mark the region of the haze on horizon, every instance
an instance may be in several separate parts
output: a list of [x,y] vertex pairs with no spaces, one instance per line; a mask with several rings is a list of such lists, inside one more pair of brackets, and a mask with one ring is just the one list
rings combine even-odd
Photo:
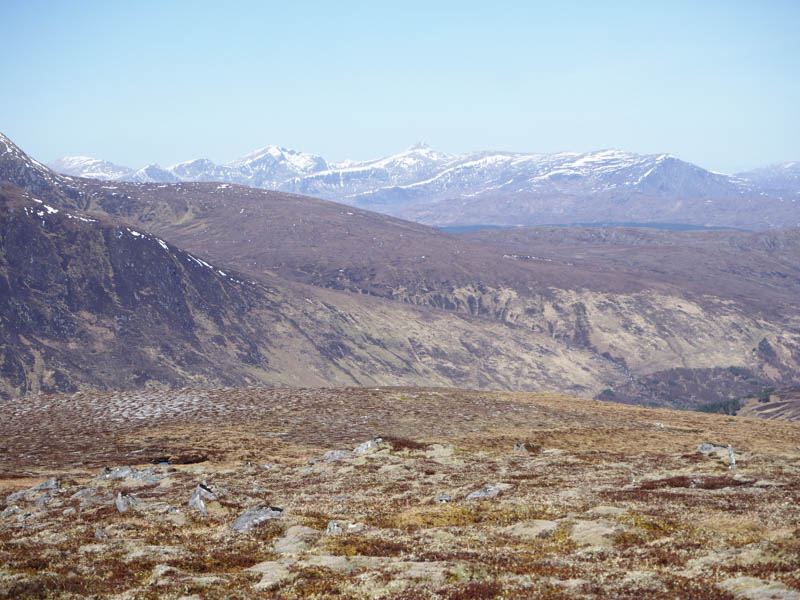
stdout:
[[474,2],[406,3],[401,9],[354,2],[303,4],[241,2],[224,7],[212,2],[141,3],[109,6],[99,2],[64,3],[5,0],[0,33],[7,49],[0,57],[4,93],[0,95],[0,129],[40,161],[81,153],[136,168],[153,161],[166,165],[202,156],[221,164],[269,143],[323,155],[327,160],[364,159],[396,153],[421,139],[442,152],[458,153],[486,149],[525,152],[588,151],[612,147],[640,153],[671,153],[709,169],[730,173],[800,158],[800,37],[796,34],[800,5],[792,0],[777,0],[757,4],[676,2],[652,8],[628,2],[555,4],[507,2],[500,6]]

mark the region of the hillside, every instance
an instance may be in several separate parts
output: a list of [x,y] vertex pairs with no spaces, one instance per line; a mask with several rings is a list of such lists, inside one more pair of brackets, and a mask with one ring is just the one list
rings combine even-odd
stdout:
[[[130,598],[419,598],[429,600],[524,598],[572,599],[632,598],[797,599],[800,513],[799,424],[635,407],[543,394],[514,394],[419,388],[251,390],[194,389],[39,396],[8,402],[0,415],[3,450],[0,472],[0,598],[82,598],[94,595]],[[731,471],[728,444],[732,447],[737,468]]]
[[[444,385],[465,384],[499,389],[558,386],[565,372],[573,372],[573,386],[597,387],[600,377],[613,376],[611,367],[588,369],[594,359],[585,352],[564,350],[558,342],[484,319],[323,290],[262,274],[257,282],[227,268],[221,269],[150,234],[109,218],[56,208],[13,187],[0,187],[0,283],[2,287],[2,374],[0,393],[6,398],[34,393],[99,389],[131,389],[177,387],[188,385],[296,385],[375,384]],[[475,363],[475,356],[491,352],[491,360]]]
[[[664,243],[643,243],[643,232],[594,231],[593,235],[630,237],[637,241],[616,246],[603,240],[567,248],[567,240],[587,232],[554,229],[545,245],[534,246],[516,238],[522,231],[496,232],[497,239],[450,235],[424,226],[322,200],[219,183],[139,184],[69,178],[42,171],[16,148],[0,158],[0,175],[27,186],[39,185],[42,195],[58,206],[121,219],[184,249],[224,272],[234,271],[275,291],[301,315],[308,299],[344,318],[320,317],[326,326],[296,320],[297,328],[317,346],[352,349],[322,356],[320,364],[334,362],[333,373],[350,373],[338,382],[425,383],[497,389],[547,389],[607,398],[610,391],[620,400],[688,408],[796,381],[800,352],[797,299],[796,235],[789,230],[746,239],[725,231],[700,244],[687,234],[663,234]],[[666,251],[677,257],[661,266]]]

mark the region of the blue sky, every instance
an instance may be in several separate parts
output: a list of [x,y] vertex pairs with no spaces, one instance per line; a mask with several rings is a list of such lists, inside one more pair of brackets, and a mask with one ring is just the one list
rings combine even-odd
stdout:
[[710,169],[729,172],[800,158],[800,4],[797,0],[752,2],[415,2],[120,2],[0,0],[0,128],[32,156],[46,162],[70,153],[96,156],[136,168],[154,160],[164,165],[202,156],[223,163],[258,147],[275,144],[320,154],[331,160],[370,158],[395,153],[422,139],[438,150],[455,153],[485,149],[532,152],[583,151],[614,147],[643,153],[672,153]]

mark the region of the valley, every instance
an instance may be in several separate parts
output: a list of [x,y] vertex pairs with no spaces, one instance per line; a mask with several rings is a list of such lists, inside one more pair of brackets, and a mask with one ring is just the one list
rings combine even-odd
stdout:
[[[52,319],[53,306],[70,317],[90,343],[80,343],[70,335],[43,329],[38,336],[20,334],[23,318],[9,305],[4,325],[14,336],[5,354],[4,395],[105,388],[111,381],[78,367],[101,336],[138,351],[111,353],[124,388],[185,385],[436,385],[503,390],[547,390],[649,405],[694,408],[796,382],[800,355],[798,229],[753,233],[729,231],[671,232],[635,229],[520,228],[455,234],[324,200],[221,183],[149,184],[99,181],[61,176],[32,160],[6,138],[0,169],[3,179],[27,191],[20,194],[7,187],[7,228],[17,227],[21,211],[29,221],[24,237],[5,236],[5,277],[14,293],[26,294],[23,304],[42,302],[39,320]],[[37,235],[50,252],[44,263],[63,265],[50,274],[31,274],[23,254]],[[61,290],[83,286],[73,280],[98,281],[106,304],[86,308]],[[39,220],[33,213],[38,203],[98,221],[97,225],[55,215]],[[84,244],[69,244],[83,234],[98,240],[99,255],[91,259]],[[10,283],[40,278],[32,287],[53,292],[52,297]],[[121,230],[132,242],[119,249],[107,241]],[[185,320],[177,324],[170,302],[183,301]],[[134,319],[124,330],[109,324]],[[61,257],[78,252],[70,267]],[[119,252],[121,264],[104,255]],[[41,355],[54,367],[43,371]],[[156,240],[169,244],[167,256]],[[161,331],[146,324],[164,322]],[[129,231],[144,232],[134,241]]]

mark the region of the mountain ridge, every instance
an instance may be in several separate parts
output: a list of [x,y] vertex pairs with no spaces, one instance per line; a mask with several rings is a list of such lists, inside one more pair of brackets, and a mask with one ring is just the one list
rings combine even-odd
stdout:
[[[0,177],[38,188],[50,206],[125,221],[136,231],[149,232],[227,273],[236,272],[275,291],[312,348],[303,354],[315,357],[316,370],[339,383],[429,384],[496,389],[551,389],[604,398],[606,388],[618,391],[620,399],[687,408],[727,398],[728,391],[758,392],[763,387],[794,384],[800,357],[800,340],[797,305],[800,271],[795,255],[796,230],[758,234],[726,232],[658,236],[636,230],[509,230],[494,240],[452,235],[420,224],[324,200],[224,183],[142,183],[108,182],[49,174],[18,149],[0,156]],[[283,366],[284,382],[297,382],[303,362]],[[619,244],[610,244],[594,235],[614,237]]]
[[314,196],[380,212],[431,225],[444,226],[484,224],[514,226],[603,220],[672,222],[688,224],[764,229],[800,223],[800,176],[795,173],[797,163],[787,163],[734,175],[713,172],[668,154],[639,154],[615,149],[547,154],[481,151],[455,155],[440,153],[419,143],[399,153],[382,158],[358,161],[327,162],[324,157],[270,145],[219,166],[208,159],[194,159],[163,168],[153,165],[114,176],[85,161],[61,159],[52,165],[74,176],[92,176],[119,181],[173,183],[179,181],[217,181]]

